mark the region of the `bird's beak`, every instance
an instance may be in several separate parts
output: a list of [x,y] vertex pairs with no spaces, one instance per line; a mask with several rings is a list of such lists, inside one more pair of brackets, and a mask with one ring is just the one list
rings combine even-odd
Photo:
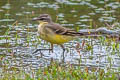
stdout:
[[40,20],[40,18],[36,17],[31,20],[34,21]]

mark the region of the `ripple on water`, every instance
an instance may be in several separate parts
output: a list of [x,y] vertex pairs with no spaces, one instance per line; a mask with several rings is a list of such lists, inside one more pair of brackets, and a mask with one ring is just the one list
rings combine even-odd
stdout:
[[22,16],[24,14],[20,13],[16,13],[16,16]]
[[10,16],[12,14],[6,13],[5,16]]
[[0,9],[0,12],[3,12],[5,10]]
[[98,19],[100,22],[112,22],[117,19],[113,17],[102,17]]
[[8,22],[15,21],[15,19],[0,19],[0,22]]
[[106,4],[105,7],[112,7],[110,8],[115,9],[120,8],[120,3],[118,2],[111,2],[113,3]]
[[26,4],[29,6],[31,6],[35,8],[46,8],[44,7],[49,8],[51,8],[55,10],[58,10],[56,9],[60,8],[57,3],[55,3],[51,4],[46,2],[42,2],[34,4],[29,2],[29,3]]
[[8,4],[6,4],[0,8],[6,9],[10,9],[10,7],[11,9],[10,4],[6,3]]
[[87,18],[91,17],[87,15],[84,15],[80,16],[80,18]]

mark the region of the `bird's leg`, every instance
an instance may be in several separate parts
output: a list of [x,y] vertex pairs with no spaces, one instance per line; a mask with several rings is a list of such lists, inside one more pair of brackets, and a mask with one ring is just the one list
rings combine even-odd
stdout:
[[51,47],[49,50],[49,54],[51,50],[53,54],[53,45],[52,43],[50,47]]
[[39,50],[41,54],[41,50],[49,50],[49,52],[52,51],[53,53],[53,44],[51,44],[51,48],[47,49],[37,49],[37,50],[33,52],[33,54],[38,52]]
[[38,49],[31,54],[33,54],[38,52],[39,50],[42,58],[43,54],[43,53],[40,51],[44,49]]
[[50,49],[36,49],[33,53],[33,54],[38,52],[39,50],[41,53],[41,50],[52,50]]
[[64,55],[65,49],[63,45],[59,45],[62,47],[63,51],[63,63],[65,59],[65,57]]

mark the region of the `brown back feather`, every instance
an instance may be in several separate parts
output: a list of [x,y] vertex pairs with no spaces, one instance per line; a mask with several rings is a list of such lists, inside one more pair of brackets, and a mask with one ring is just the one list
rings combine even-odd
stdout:
[[62,25],[57,24],[52,22],[53,23],[49,23],[45,26],[47,26],[47,28],[49,28],[54,31],[54,33],[63,35],[76,36],[80,36],[84,34],[82,33],[74,31],[76,30],[66,28],[61,26]]

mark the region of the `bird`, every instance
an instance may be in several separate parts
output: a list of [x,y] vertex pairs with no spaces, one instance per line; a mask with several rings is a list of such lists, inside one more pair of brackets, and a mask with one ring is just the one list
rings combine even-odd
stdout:
[[76,38],[76,36],[81,36],[84,34],[80,32],[77,32],[73,29],[68,28],[64,27],[61,25],[57,23],[53,22],[51,16],[48,14],[40,14],[40,16],[33,18],[32,21],[38,21],[39,22],[38,29],[38,33],[41,39],[45,40],[46,41],[51,43],[51,48],[53,51],[53,44],[56,44],[61,46],[63,50],[63,54],[65,50],[65,46],[64,48],[63,44],[72,40]]

